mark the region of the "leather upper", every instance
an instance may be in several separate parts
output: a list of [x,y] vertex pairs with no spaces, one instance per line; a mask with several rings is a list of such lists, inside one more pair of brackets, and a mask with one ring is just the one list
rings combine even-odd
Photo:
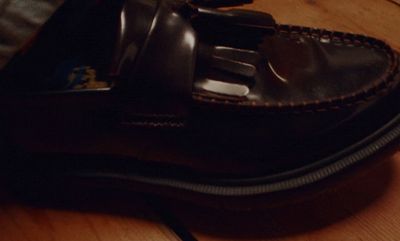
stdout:
[[[79,154],[119,155],[138,158],[147,161],[157,160],[195,166],[216,163],[221,159],[226,160],[223,167],[233,159],[240,164],[254,161],[258,165],[248,165],[249,170],[266,164],[259,159],[267,158],[274,169],[278,164],[297,165],[293,159],[301,152],[306,162],[307,152],[301,144],[329,137],[336,140],[334,144],[318,143],[318,154],[322,156],[364,136],[392,118],[398,111],[394,104],[398,94],[399,71],[398,54],[383,42],[370,37],[324,30],[276,24],[270,15],[256,12],[204,9],[191,5],[169,5],[170,1],[130,1],[123,1],[90,1],[83,5],[78,1],[69,1],[45,26],[28,48],[22,50],[4,70],[1,85],[2,119],[8,128],[13,140],[24,149]],[[296,145],[291,155],[278,155]],[[185,158],[198,161],[185,164]],[[373,116],[386,116],[380,120]]]

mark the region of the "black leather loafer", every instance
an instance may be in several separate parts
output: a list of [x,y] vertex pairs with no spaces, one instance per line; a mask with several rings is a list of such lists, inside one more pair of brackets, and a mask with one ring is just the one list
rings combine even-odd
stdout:
[[321,180],[374,154],[400,135],[399,94],[399,55],[383,42],[367,36],[303,27],[276,24],[270,14],[241,10],[218,10],[182,1],[162,0],[68,0],[44,26],[34,39],[19,52],[1,73],[0,91],[1,119],[9,142],[17,150],[10,163],[26,176],[47,180],[74,180],[120,186],[147,191],[162,190],[192,192],[223,196],[248,196],[292,189]]

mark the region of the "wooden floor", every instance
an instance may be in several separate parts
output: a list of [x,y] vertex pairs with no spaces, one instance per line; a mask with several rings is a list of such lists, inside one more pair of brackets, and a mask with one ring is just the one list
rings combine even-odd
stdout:
[[[137,194],[128,196],[111,192],[95,196],[82,197],[79,201],[41,204],[21,201],[3,187],[0,192],[0,241],[40,241],[139,240],[201,240],[205,241],[218,240],[292,240],[304,241],[323,240],[400,240],[400,149],[398,143],[390,151],[380,154],[360,167],[344,175],[313,188],[314,192],[307,192],[297,195],[304,197],[284,205],[266,208],[262,211],[230,211],[196,206],[189,203],[161,199]],[[244,7],[272,13],[278,22],[317,27],[367,34],[385,40],[400,52],[400,4],[398,0],[257,0],[252,4]]]

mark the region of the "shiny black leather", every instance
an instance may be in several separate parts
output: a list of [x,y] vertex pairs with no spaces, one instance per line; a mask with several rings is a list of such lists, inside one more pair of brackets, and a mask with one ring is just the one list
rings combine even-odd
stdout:
[[[125,6],[121,13],[121,17],[120,32],[121,38],[116,46],[121,49],[121,57],[117,57],[117,62],[114,64],[119,67],[115,73],[119,79],[119,83],[115,83],[123,92],[127,92],[130,95],[134,94],[139,95],[150,92],[164,94],[169,93],[171,98],[182,95],[190,95],[192,87],[192,83],[196,56],[197,40],[193,29],[186,21],[175,13],[166,2],[146,1],[144,5],[152,5],[152,13],[142,17],[131,9],[138,10],[137,6],[131,6],[133,1],[127,1]],[[136,26],[143,22],[148,23],[146,27],[147,30],[140,33],[135,32],[142,27]],[[135,36],[139,36],[143,39],[142,46],[136,46]],[[154,59],[162,59],[166,61],[154,61]],[[171,49],[171,51],[163,51],[166,49]]]
[[154,164],[199,177],[250,177],[262,175],[273,175],[314,163],[364,139],[398,115],[399,58],[397,53],[382,41],[369,37],[317,29],[276,24],[269,14],[247,11],[207,9],[180,1],[131,0],[121,1],[80,1],[71,0],[46,24],[33,43],[16,56],[2,73],[1,85],[1,118],[11,140],[19,149],[29,153],[68,156],[111,156],[113,161],[105,161],[107,165],[118,165],[116,159],[129,159],[134,170],[134,163]]
[[263,84],[261,80],[253,92],[260,94],[256,99],[274,104],[279,103],[287,104],[293,102],[311,102],[339,98],[350,95],[364,89],[370,89],[376,80],[380,79],[390,68],[391,57],[383,50],[363,47],[355,47],[353,42],[333,44],[330,36],[321,36],[314,38],[305,35],[289,33],[282,33],[282,35],[266,39],[262,47],[263,51],[268,58],[268,65],[260,75],[259,79],[271,79]]

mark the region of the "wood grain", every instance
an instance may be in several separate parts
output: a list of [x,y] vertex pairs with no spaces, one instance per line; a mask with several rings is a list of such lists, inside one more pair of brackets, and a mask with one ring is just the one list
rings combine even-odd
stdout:
[[[118,195],[110,198],[98,197],[91,197],[89,193],[86,198],[75,200],[66,200],[68,204],[66,206],[61,203],[52,201],[48,202],[46,197],[46,203],[35,201],[31,201],[22,203],[11,196],[2,187],[2,192],[0,196],[0,240],[9,241],[91,241],[121,240],[138,241],[152,241],[156,240],[165,241],[170,241],[181,240],[167,226],[162,223],[158,217],[147,204],[141,196],[132,196],[126,197]],[[113,196],[113,191],[109,193]]]

